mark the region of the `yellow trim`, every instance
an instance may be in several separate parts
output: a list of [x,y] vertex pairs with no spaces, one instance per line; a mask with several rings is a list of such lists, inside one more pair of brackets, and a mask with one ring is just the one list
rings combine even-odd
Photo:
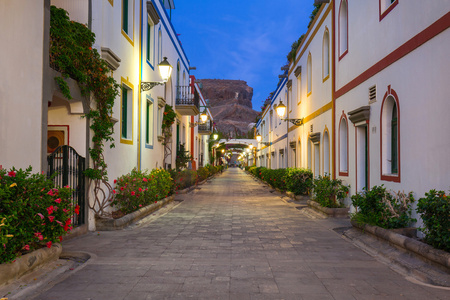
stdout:
[[[135,15],[134,8],[134,0],[130,0],[130,2],[132,2],[133,9],[132,16],[132,37],[131,37],[122,29],[123,27],[123,13],[121,13],[121,32],[123,36],[127,39],[130,44],[134,47],[134,13]],[[122,1],[122,11],[123,9],[123,0]]]
[[[313,119],[326,112],[332,108],[332,101],[330,101],[330,102],[320,108],[314,112],[307,116],[303,118],[303,124],[305,124]],[[298,128],[300,126],[292,125],[288,130],[288,132],[290,132]]]
[[[296,66],[311,42],[312,40],[315,36],[331,10],[333,5],[331,3],[323,16],[319,23],[315,28],[314,32],[311,35],[307,42],[305,44],[305,40],[302,42],[298,49],[299,50],[303,48],[303,49],[298,56],[296,53],[296,57],[298,57],[292,65],[292,67],[288,73],[289,76],[294,70],[295,65]],[[315,22],[314,21],[312,25],[311,23],[310,30],[314,27]],[[320,11],[319,9],[318,15],[319,15],[323,8],[322,7]],[[307,36],[309,32],[309,29],[306,34]]]
[[114,0],[108,0],[111,5],[112,7],[113,5]]
[[[138,134],[137,141],[138,147],[137,152],[138,150],[137,161],[137,169],[141,171],[141,134],[142,136],[141,129],[142,125],[141,120],[142,109],[141,104],[142,106],[141,99],[141,94],[140,87],[142,79],[142,54],[141,52],[142,48],[141,44],[143,39],[139,39],[139,82],[138,103]],[[142,37],[142,29],[143,25],[142,16],[142,1],[140,1],[139,16],[140,14],[139,21],[139,36]]]
[[309,97],[312,93],[312,92],[311,90],[308,94],[307,92],[307,97]]
[[[129,82],[129,80],[128,75],[126,79],[122,77],[121,78],[121,87],[124,85],[130,88],[131,92],[131,123],[132,131],[131,140],[127,139],[122,139],[122,135],[120,131],[120,143],[133,145],[134,128],[133,126],[134,120],[133,116],[134,112],[134,96],[133,98],[134,85]],[[120,103],[120,130],[122,127],[122,90],[121,88]]]
[[324,79],[323,77],[323,82],[327,81],[329,79],[330,75],[328,74]]

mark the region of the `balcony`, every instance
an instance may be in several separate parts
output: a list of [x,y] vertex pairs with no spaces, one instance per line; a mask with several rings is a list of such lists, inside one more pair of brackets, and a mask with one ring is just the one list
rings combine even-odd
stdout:
[[200,113],[199,104],[199,96],[197,92],[192,93],[192,87],[188,86],[177,86],[176,101],[176,111],[182,115],[196,116]]
[[210,135],[212,132],[212,123],[211,121],[207,121],[207,122],[203,124],[199,124],[198,127],[198,133],[201,135]]

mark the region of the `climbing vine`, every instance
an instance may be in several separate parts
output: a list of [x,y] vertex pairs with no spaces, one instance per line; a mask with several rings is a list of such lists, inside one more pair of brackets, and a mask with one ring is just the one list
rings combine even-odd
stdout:
[[171,142],[172,144],[172,126],[174,123],[176,118],[176,114],[171,105],[165,104],[165,109],[163,114],[162,127],[163,138],[164,138],[162,143],[164,146],[164,159],[163,157],[164,168],[166,167],[165,164],[166,160],[172,153]]
[[[95,34],[84,25],[70,20],[68,14],[65,10],[51,6],[50,32],[50,65],[62,74],[55,79],[65,97],[70,100],[72,98],[67,81],[69,77],[77,82],[83,96],[89,99],[92,94],[94,101],[90,105],[89,112],[84,115],[90,119],[90,127],[93,132],[92,141],[94,146],[88,150],[94,165],[85,171],[85,175],[95,183],[94,191],[98,200],[97,193],[99,189],[100,182],[107,183],[107,166],[104,160],[103,154],[105,143],[110,143],[110,148],[114,148],[112,111],[115,99],[119,93],[119,85],[110,75],[110,70],[105,62],[100,56],[96,49],[92,47],[95,41]],[[108,197],[102,191],[104,197]]]

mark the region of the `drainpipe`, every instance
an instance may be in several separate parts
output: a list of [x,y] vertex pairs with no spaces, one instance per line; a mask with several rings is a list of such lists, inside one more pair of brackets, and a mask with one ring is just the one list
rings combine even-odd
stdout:
[[142,13],[143,15],[142,6],[142,1],[140,1],[140,7],[139,11],[140,15],[139,22],[140,22],[139,31],[140,29],[139,36],[140,36],[139,43],[139,74],[138,97],[138,126],[137,149],[137,169],[141,171],[141,128],[142,122],[141,118],[142,112],[141,104],[142,100],[142,93],[140,89],[141,84],[142,80],[142,42],[143,28]]

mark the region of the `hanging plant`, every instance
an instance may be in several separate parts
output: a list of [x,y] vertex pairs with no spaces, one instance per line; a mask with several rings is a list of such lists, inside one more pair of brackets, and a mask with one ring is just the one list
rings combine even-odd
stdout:
[[[107,166],[103,158],[104,144],[110,142],[110,148],[114,148],[112,111],[115,99],[119,93],[119,85],[110,75],[110,70],[105,62],[100,56],[96,49],[92,47],[95,41],[95,34],[84,25],[70,20],[67,11],[51,6],[50,33],[50,66],[60,72],[61,76],[54,77],[63,94],[68,100],[72,99],[67,81],[69,77],[77,82],[82,95],[90,99],[91,95],[94,101],[85,115],[90,121],[90,127],[93,132],[92,141],[94,146],[88,150],[94,165],[85,171],[85,175],[94,181],[94,192],[98,201],[97,194],[101,189],[100,193],[107,197],[99,186],[101,181],[111,190],[107,180]],[[100,207],[100,212],[96,210],[96,214],[103,213]],[[99,201],[104,203],[106,199]]]

